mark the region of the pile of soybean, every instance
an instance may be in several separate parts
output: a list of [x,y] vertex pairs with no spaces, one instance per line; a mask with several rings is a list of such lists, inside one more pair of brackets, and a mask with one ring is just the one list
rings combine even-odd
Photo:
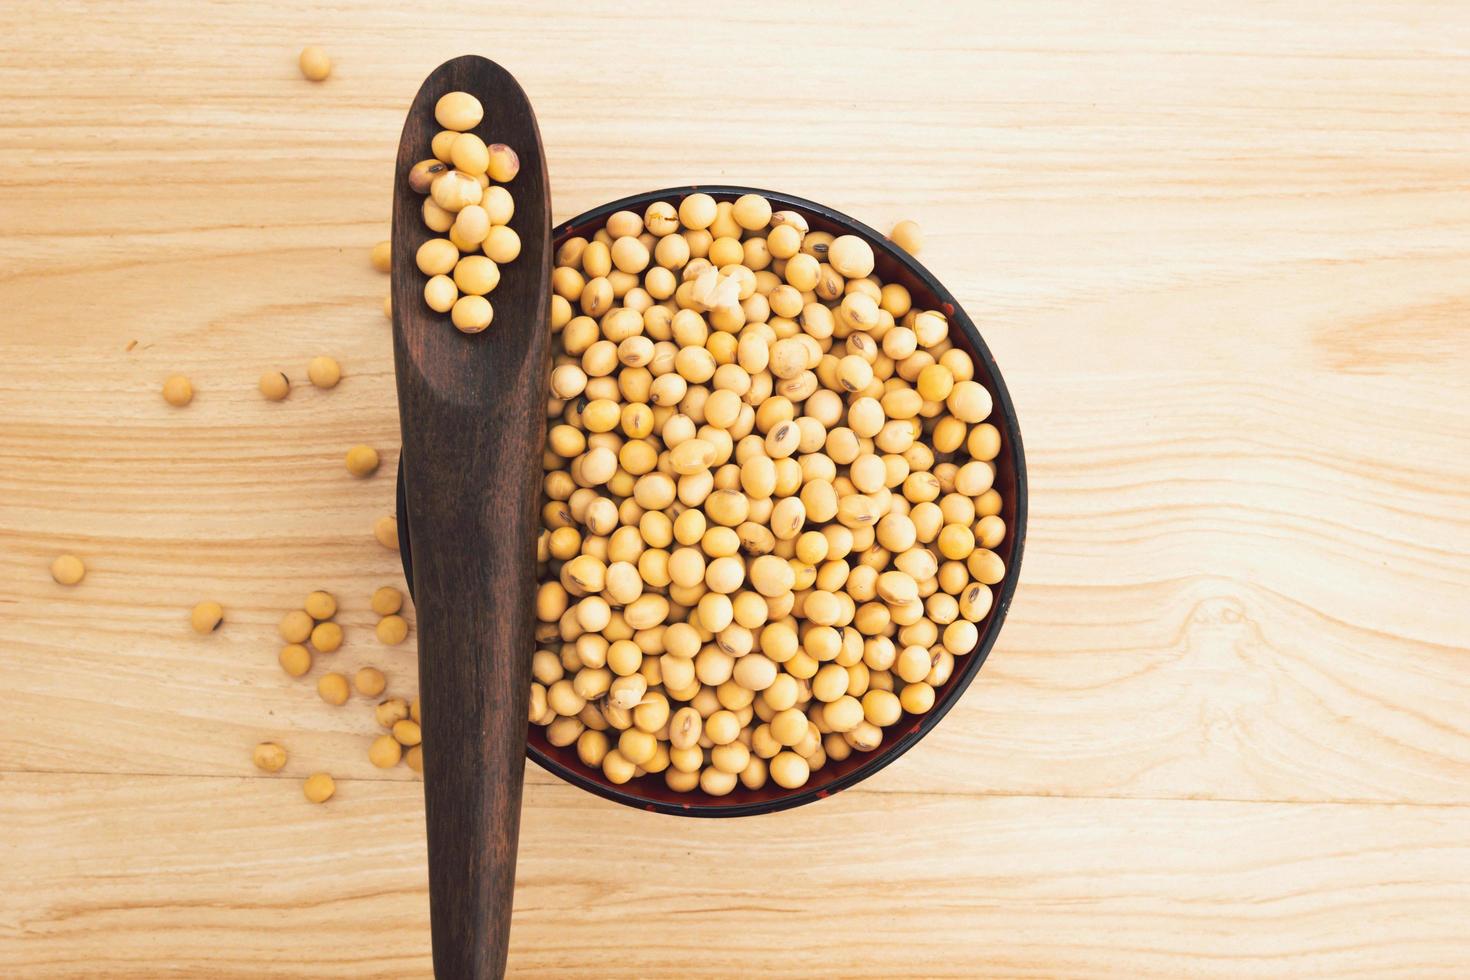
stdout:
[[726,795],[738,786],[798,788],[829,761],[878,749],[889,726],[929,710],[960,658],[974,651],[1005,565],[995,550],[1006,534],[994,478],[1001,437],[970,355],[953,345],[943,313],[916,308],[904,285],[880,281],[868,241],[811,230],[800,212],[779,211],[754,193],[724,203],[698,193],[611,216],[593,236],[568,239],[557,252],[552,281],[553,362],[550,374],[531,721],[615,784],[656,773],[675,791]]
[[514,214],[514,200],[504,185],[513,181],[521,168],[516,150],[503,143],[487,143],[473,131],[484,123],[483,105],[472,94],[452,91],[436,101],[435,119],[443,128],[431,139],[432,156],[417,163],[407,177],[413,191],[426,195],[420,212],[427,228],[446,237],[427,239],[414,256],[418,268],[428,279],[422,291],[426,305],[436,312],[448,313],[454,326],[465,333],[481,333],[493,320],[493,306],[487,296],[500,284],[501,266],[514,261],[522,250],[519,236],[509,224]]

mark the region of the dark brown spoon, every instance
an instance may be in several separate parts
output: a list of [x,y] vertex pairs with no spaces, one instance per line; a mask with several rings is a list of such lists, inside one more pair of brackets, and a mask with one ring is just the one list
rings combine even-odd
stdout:
[[[511,916],[524,766],[533,630],[539,462],[544,438],[550,259],[549,197],[545,163],[535,116],[522,87],[500,65],[478,56],[462,56],[440,66],[426,78],[407,117],[398,152],[392,227],[392,299],[394,346],[418,633],[433,960],[436,975],[447,980],[480,980],[504,975]],[[522,240],[521,256],[506,266],[492,295],[493,323],[482,333],[467,336],[425,305],[415,252],[431,236],[421,217],[422,198],[406,180],[413,164],[429,157],[438,97],[455,90],[473,93],[485,107],[485,118],[475,132],[488,142],[506,143],[519,153],[521,172],[507,187],[516,201],[512,225]]]

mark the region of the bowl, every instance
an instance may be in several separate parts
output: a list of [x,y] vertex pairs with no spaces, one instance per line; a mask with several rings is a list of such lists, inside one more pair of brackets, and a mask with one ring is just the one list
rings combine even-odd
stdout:
[[[587,767],[577,757],[575,745],[559,748],[547,742],[544,728],[530,724],[527,755],[541,767],[572,784],[614,802],[654,812],[693,817],[734,817],[774,812],[818,801],[864,780],[901,757],[937,725],[974,680],[999,634],[1019,578],[1027,516],[1027,485],[1024,454],[1015,410],[1000,372],[975,325],[950,292],[923,265],[867,225],[822,204],[785,194],[750,187],[689,185],[628,196],[588,211],[553,228],[553,249],[575,234],[590,237],[616,211],[629,210],[641,215],[649,204],[663,199],[675,204],[690,193],[703,192],[723,202],[751,192],[768,198],[775,210],[794,210],[806,217],[812,230],[857,235],[873,246],[876,272],[884,282],[901,282],[912,294],[915,307],[940,310],[948,317],[951,341],[973,356],[977,380],[991,393],[994,407],[989,421],[1000,429],[1002,441],[994,486],[1002,496],[1006,538],[996,550],[1006,564],[1006,577],[994,587],[993,609],[979,625],[979,637],[975,650],[958,658],[951,678],[936,690],[935,705],[924,715],[903,714],[895,724],[884,729],[884,741],[874,752],[854,752],[845,761],[829,761],[800,788],[788,790],[771,783],[755,791],[739,785],[728,796],[712,797],[698,790],[684,794],[669,789],[659,775],[644,775],[620,786],[609,782],[600,770]],[[401,558],[411,591],[413,582],[408,521],[400,467],[397,498]]]

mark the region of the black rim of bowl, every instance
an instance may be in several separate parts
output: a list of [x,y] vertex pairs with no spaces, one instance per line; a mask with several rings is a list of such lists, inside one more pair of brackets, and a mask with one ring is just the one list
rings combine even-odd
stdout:
[[[1028,504],[1027,476],[1021,435],[1014,406],[998,366],[975,325],[952,294],[928,269],[871,227],[839,211],[803,198],[758,188],[732,185],[686,185],[637,194],[596,207],[556,226],[551,233],[554,244],[576,228],[601,223],[616,210],[631,210],[641,214],[649,204],[661,200],[677,201],[701,191],[723,201],[745,194],[761,194],[777,209],[791,209],[822,218],[866,239],[877,253],[887,255],[934,295],[944,307],[952,328],[961,333],[993,383],[994,406],[1004,421],[1003,452],[1009,451],[1015,475],[1015,516],[1006,533],[1012,539],[1011,558],[975,651],[957,660],[958,671],[935,704],[893,743],[882,745],[864,762],[825,785],[796,789],[771,799],[755,801],[682,803],[649,798],[629,789],[607,785],[554,759],[529,741],[526,754],[541,767],[569,783],[611,801],[647,811],[693,817],[734,817],[776,812],[817,801],[865,780],[898,759],[928,734],[963,696],[983,665],[999,636],[1018,581],[1024,546]],[[410,541],[400,457],[396,496],[401,561],[411,596],[413,585]]]

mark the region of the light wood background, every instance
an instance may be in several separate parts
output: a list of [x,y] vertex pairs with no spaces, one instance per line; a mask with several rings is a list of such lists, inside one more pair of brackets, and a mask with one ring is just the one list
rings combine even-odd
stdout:
[[[414,649],[377,646],[366,597],[401,571],[368,530],[391,507],[397,436],[389,337],[367,248],[386,235],[393,153],[404,109],[423,75],[448,56],[480,51],[517,72],[539,109],[559,220],[617,195],[688,181],[746,182],[814,197],[882,227],[911,216],[929,233],[924,259],[959,295],[996,351],[1023,420],[1033,490],[1024,579],[993,659],[951,717],[914,752],[860,787],[800,811],[739,821],[695,822],[628,811],[529,771],[511,972],[525,977],[1466,976],[1470,963],[1470,11],[1460,2],[1102,3],[642,5],[46,2],[13,0],[0,15],[0,601],[0,973],[8,977],[425,976],[430,968],[420,785],[367,764],[368,706],[329,708],[275,666],[274,621],[313,587],[339,594],[348,637],[335,665],[381,664],[395,692],[414,691]],[[260,372],[281,367],[298,380],[318,352],[344,363],[341,387],[266,404],[254,390]],[[210,638],[188,632],[187,609],[204,596],[224,602],[228,625]],[[301,79],[294,58],[305,43],[324,44],[337,68],[322,86]],[[302,801],[298,778],[321,767],[338,774],[339,796],[323,808]],[[385,453],[376,479],[352,481],[340,460],[360,440]],[[91,573],[75,590],[53,584],[46,565],[63,550],[84,556]],[[283,776],[254,772],[248,752],[269,737],[292,752]],[[159,384],[182,370],[199,390],[187,411],[163,404]]]

